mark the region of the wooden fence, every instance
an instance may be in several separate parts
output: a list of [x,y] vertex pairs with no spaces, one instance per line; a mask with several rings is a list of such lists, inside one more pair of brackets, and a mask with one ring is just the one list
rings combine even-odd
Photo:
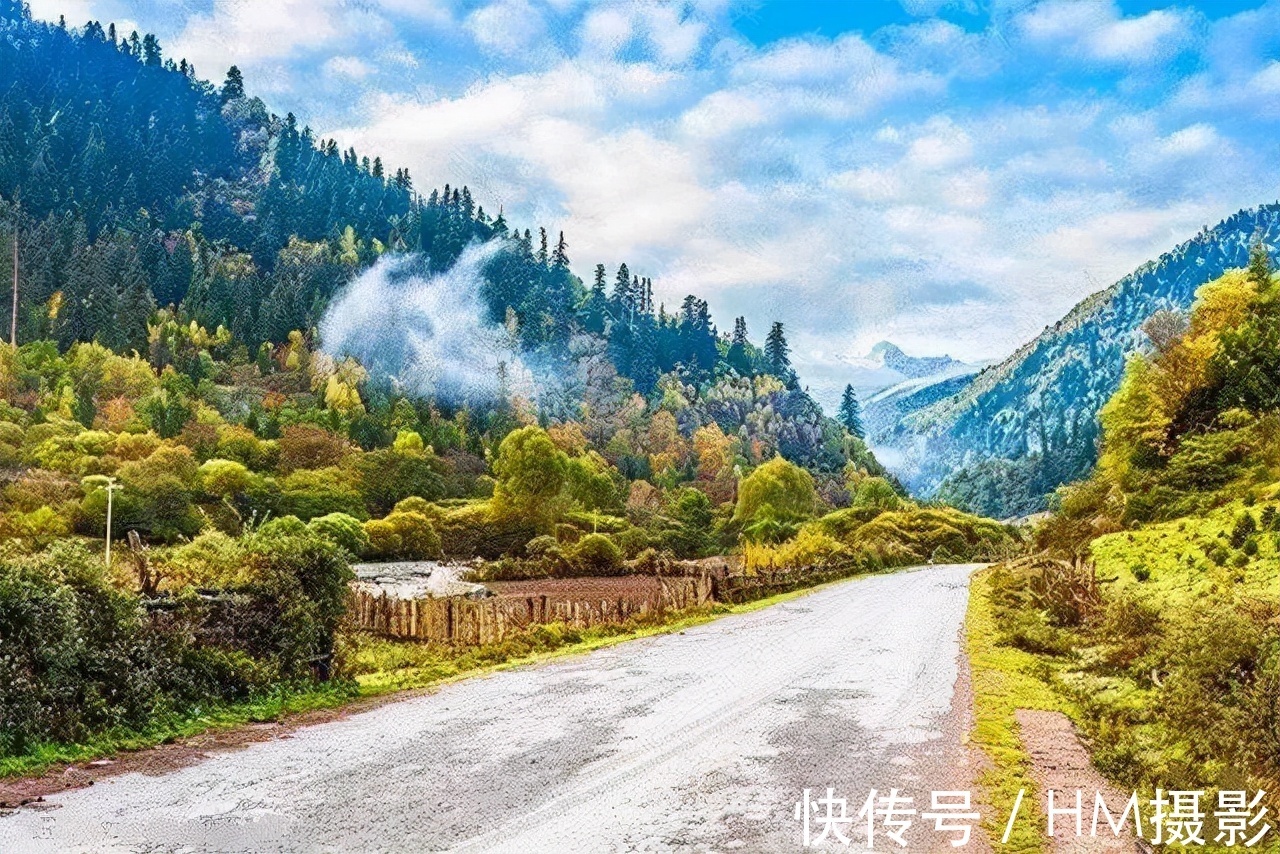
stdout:
[[568,596],[493,597],[485,599],[454,597],[402,599],[391,596],[370,585],[357,583],[352,588],[349,612],[355,628],[392,638],[442,642],[458,645],[479,645],[497,642],[539,624],[560,623],[577,628],[623,623],[632,617],[690,608],[715,602],[717,582],[711,575],[705,573],[695,577],[661,577],[655,595],[598,599],[572,598]]

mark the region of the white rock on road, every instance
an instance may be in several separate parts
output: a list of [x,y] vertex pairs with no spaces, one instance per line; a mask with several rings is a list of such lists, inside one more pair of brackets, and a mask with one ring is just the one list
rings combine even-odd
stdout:
[[[761,610],[727,617],[680,633],[638,640],[560,661],[451,684],[436,692],[295,732],[288,738],[252,745],[161,776],[126,774],[49,798],[46,807],[0,818],[0,852],[347,852],[457,850],[482,852],[801,851],[801,826],[794,812],[805,787],[820,798],[830,785],[855,814],[871,789],[900,788],[924,812],[931,791],[972,787],[964,741],[970,711],[959,644],[973,566],[938,566],[852,580]],[[949,850],[953,834],[937,834],[918,817],[907,836],[912,851]],[[844,825],[856,848],[866,850],[861,829]],[[903,850],[877,834],[876,850]]]

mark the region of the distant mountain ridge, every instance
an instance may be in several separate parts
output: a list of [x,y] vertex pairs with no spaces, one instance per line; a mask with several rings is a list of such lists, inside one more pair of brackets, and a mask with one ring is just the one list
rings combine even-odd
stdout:
[[882,340],[873,347],[868,358],[898,372],[908,379],[917,379],[946,372],[953,372],[957,369],[976,370],[976,366],[971,366],[954,359],[948,355],[933,357],[917,357],[909,356],[893,343]]
[[[1118,387],[1127,355],[1147,345],[1140,325],[1160,309],[1185,310],[1192,304],[1197,288],[1229,269],[1246,266],[1250,245],[1259,238],[1273,255],[1280,240],[1280,203],[1240,211],[1141,267],[1108,288],[1084,299],[1067,315],[999,364],[981,370],[955,393],[903,414],[894,428],[875,437],[878,443],[896,450],[897,473],[915,492],[941,495],[995,516],[1010,516],[1041,509],[1053,488],[1087,473],[1095,460],[1099,409]],[[1017,486],[994,491],[980,481],[994,460],[1008,461],[1020,468]],[[1007,479],[1010,466],[1001,464],[998,475]],[[988,496],[975,504],[974,495]]]

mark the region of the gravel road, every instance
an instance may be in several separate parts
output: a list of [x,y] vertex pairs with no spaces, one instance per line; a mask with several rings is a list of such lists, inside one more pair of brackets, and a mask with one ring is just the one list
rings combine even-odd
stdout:
[[[471,680],[232,752],[159,776],[123,774],[0,819],[0,852],[252,852],[461,850],[479,852],[802,851],[796,804],[806,786],[819,798],[830,785],[855,814],[870,789],[900,788],[924,811],[931,790],[971,788],[971,771],[962,741],[969,724],[967,677],[959,645],[972,566],[940,566],[851,580],[785,603],[725,618],[679,633],[630,642],[585,655]],[[917,821],[907,835],[911,851],[950,850],[950,838]],[[857,829],[845,828],[855,845],[829,850],[866,850]],[[905,850],[877,835],[875,850]]]

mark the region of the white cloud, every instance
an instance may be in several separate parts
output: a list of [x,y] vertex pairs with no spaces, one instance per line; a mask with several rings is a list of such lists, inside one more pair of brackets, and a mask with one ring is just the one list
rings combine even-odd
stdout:
[[913,139],[908,148],[907,158],[909,162],[924,169],[932,170],[949,168],[967,162],[973,154],[973,144],[968,134],[949,120],[941,119],[930,123],[928,132]]
[[1249,89],[1264,95],[1275,95],[1280,94],[1280,61],[1272,60],[1252,76],[1249,83]]
[[447,0],[375,0],[377,6],[389,13],[405,16],[441,28],[454,23],[451,5]]
[[1110,0],[1043,0],[1018,18],[1016,26],[1029,41],[1074,55],[1104,62],[1138,64],[1171,58],[1186,46],[1191,36],[1191,21],[1189,16],[1177,10],[1157,9],[1139,17],[1121,17],[1119,10]]
[[188,58],[208,75],[231,64],[247,67],[262,65],[305,51],[315,51],[336,40],[342,32],[338,22],[340,14],[337,0],[280,0],[267,4],[252,4],[226,0],[214,0],[212,13],[191,15],[170,53]]
[[672,4],[644,3],[597,5],[583,17],[579,30],[579,38],[584,52],[596,56],[614,56],[631,44],[642,43],[652,55],[653,60],[664,65],[678,65],[688,62],[701,47],[708,30],[707,24],[697,17],[683,15],[680,7]]
[[326,73],[335,76],[358,80],[364,79],[374,72],[374,68],[358,57],[352,56],[335,56],[325,62],[323,68]]
[[546,26],[541,13],[526,0],[498,0],[472,12],[464,21],[464,25],[479,45],[486,50],[502,55],[520,55],[541,42],[545,32]]
[[1181,129],[1155,141],[1153,148],[1160,155],[1165,157],[1184,158],[1219,149],[1224,145],[1224,141],[1213,126],[1205,123],[1198,123]]

